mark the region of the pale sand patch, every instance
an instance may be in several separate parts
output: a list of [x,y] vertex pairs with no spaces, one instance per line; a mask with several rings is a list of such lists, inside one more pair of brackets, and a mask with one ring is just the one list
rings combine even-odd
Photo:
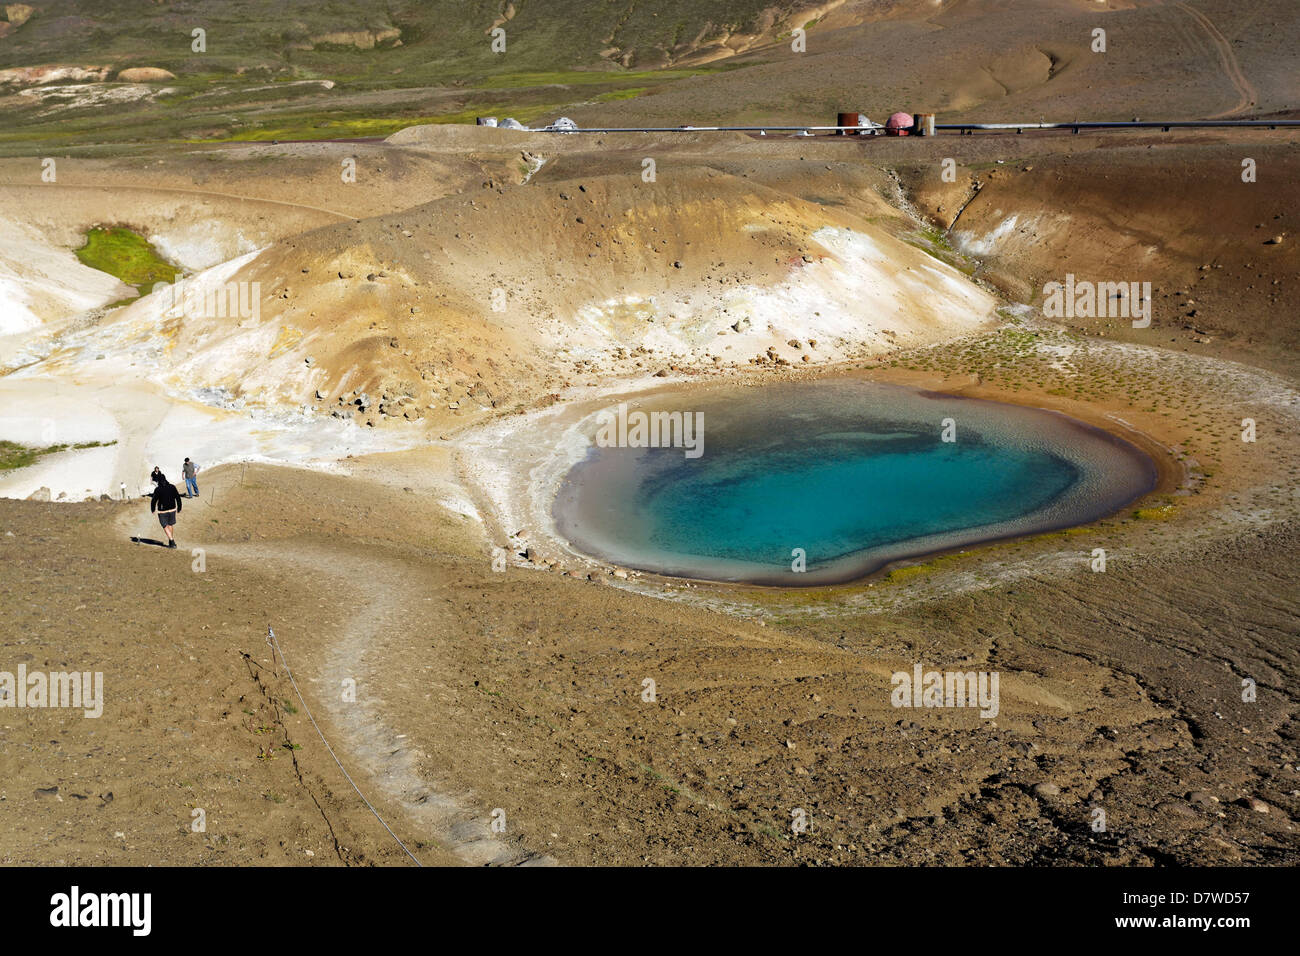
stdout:
[[207,269],[229,260],[255,252],[265,245],[245,233],[243,229],[216,219],[194,219],[177,217],[158,226],[149,234],[150,241],[163,257],[192,273]]
[[120,497],[123,484],[129,497],[150,491],[149,472],[157,464],[174,483],[179,483],[182,460],[188,456],[206,470],[221,464],[240,461],[290,464],[317,469],[337,469],[339,461],[350,456],[408,447],[420,440],[415,435],[373,430],[333,418],[216,408],[171,395],[141,378],[116,380],[110,376],[77,379],[20,374],[0,378],[0,438],[35,446],[92,441],[117,441],[111,447],[66,452],[40,459],[35,465],[0,475],[0,496],[24,498],[42,486],[51,488],[52,497],[80,501],[89,494]]
[[528,413],[494,420],[472,428],[455,438],[457,471],[469,497],[474,502],[492,544],[506,549],[526,545],[564,556],[567,564],[598,570],[605,565],[575,550],[557,533],[549,510],[562,480],[570,468],[584,457],[589,446],[590,418],[617,401],[633,402],[667,388],[680,388],[681,380],[646,378],[608,384],[599,388],[571,389],[553,406]]
[[846,228],[825,226],[809,237],[824,251],[784,281],[771,285],[749,284],[730,289],[696,288],[685,294],[627,295],[581,306],[569,321],[553,320],[542,327],[551,346],[573,356],[600,359],[610,347],[633,340],[658,352],[698,359],[713,353],[729,361],[742,361],[770,347],[786,354],[788,341],[817,341],[815,356],[822,364],[846,360],[862,353],[863,348],[886,350],[901,345],[920,345],[970,333],[994,319],[998,301],[953,268],[902,243]]
[[110,275],[82,264],[72,251],[57,246],[25,222],[0,216],[0,233],[5,237],[0,246],[0,365],[4,364],[12,348],[2,337],[38,329],[48,324],[56,327],[67,318],[114,301],[134,296],[135,290]]

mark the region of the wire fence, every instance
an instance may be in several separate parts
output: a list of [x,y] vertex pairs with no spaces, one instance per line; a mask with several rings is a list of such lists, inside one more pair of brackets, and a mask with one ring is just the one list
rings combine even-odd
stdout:
[[406,855],[419,867],[423,865],[392,830],[374,806],[367,798],[342,764],[320,728],[296,683],[291,670],[277,639],[272,627],[268,625],[267,643],[273,647],[275,653],[281,662],[306,715],[319,736],[327,751],[351,786],[366,806]]

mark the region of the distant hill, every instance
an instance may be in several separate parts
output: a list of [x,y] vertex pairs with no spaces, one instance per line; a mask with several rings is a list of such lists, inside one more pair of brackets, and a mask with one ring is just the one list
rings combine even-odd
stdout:
[[[1300,108],[1300,65],[1293,40],[1300,32],[1300,3],[1241,0],[796,0],[394,0],[390,3],[300,0],[41,0],[0,6],[0,152],[21,152],[33,146],[167,140],[316,139],[386,136],[405,126],[433,122],[472,122],[476,114],[511,115],[526,123],[570,115],[582,123],[678,125],[715,122],[829,123],[837,110],[934,111],[949,117],[996,119],[1240,116]],[[792,48],[792,30],[805,29],[805,50]],[[192,50],[195,29],[204,30],[204,52]],[[496,28],[504,30],[504,53],[492,49]],[[1096,29],[1106,32],[1106,50],[1093,49]]]
[[[842,6],[844,1],[819,3],[795,0],[657,0],[653,3],[618,0],[404,0],[381,4],[351,0],[224,0],[220,3],[143,0],[40,0],[11,18],[22,21],[0,45],[0,68],[48,62],[75,62],[89,58],[116,66],[141,65],[164,67],[180,76],[219,72],[292,70],[388,85],[396,68],[410,79],[453,81],[540,70],[658,68],[728,57],[814,19],[820,10]],[[201,57],[191,52],[191,29],[205,28],[209,47]],[[506,29],[506,54],[493,53],[490,32],[495,26]],[[875,3],[882,11],[896,4]]]

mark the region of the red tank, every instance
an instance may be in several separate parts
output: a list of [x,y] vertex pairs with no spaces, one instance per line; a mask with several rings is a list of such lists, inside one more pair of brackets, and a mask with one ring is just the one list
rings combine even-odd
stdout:
[[914,122],[912,115],[904,112],[896,112],[890,116],[886,123],[886,135],[897,136],[905,136],[910,135]]

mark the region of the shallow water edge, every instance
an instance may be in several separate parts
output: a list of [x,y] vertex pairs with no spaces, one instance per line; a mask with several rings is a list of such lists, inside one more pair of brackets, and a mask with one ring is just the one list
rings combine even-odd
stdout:
[[[889,419],[889,431],[938,429],[941,419],[958,422],[968,441],[1001,455],[1007,450],[1061,464],[1077,473],[1060,492],[1045,500],[1017,502],[1024,512],[1011,514],[1005,504],[1020,493],[1013,484],[990,485],[992,496],[1007,499],[989,516],[977,491],[953,485],[955,498],[965,492],[977,515],[968,522],[954,504],[939,527],[929,512],[945,510],[931,502],[946,489],[928,489],[918,512],[903,523],[919,517],[919,533],[903,533],[887,525],[868,528],[860,547],[852,544],[852,534],[864,534],[861,527],[819,544],[820,552],[809,549],[806,570],[792,572],[788,558],[778,556],[771,542],[788,538],[784,554],[799,546],[802,524],[787,525],[787,538],[775,530],[760,561],[725,542],[717,544],[691,530],[695,551],[666,539],[633,499],[643,487],[633,456],[624,455],[621,463],[607,450],[588,445],[584,457],[565,474],[550,509],[557,533],[578,553],[654,575],[731,584],[788,587],[828,586],[860,581],[897,562],[1084,525],[1117,513],[1156,489],[1168,475],[1151,454],[1109,430],[1049,409],[846,377],[750,387],[705,395],[691,389],[670,389],[632,399],[638,410],[706,408],[713,426],[710,447],[766,442],[749,471],[767,480],[766,453],[779,454],[784,443],[823,439],[856,441],[899,440],[899,434],[850,433],[862,421]],[[905,455],[898,460],[921,471],[912,477],[923,484],[940,461],[911,463]],[[775,521],[776,509],[764,507],[752,512],[757,523]],[[881,505],[857,506],[864,513],[892,514],[884,497]],[[591,440],[594,416],[590,416],[578,428]],[[671,490],[675,482],[694,479],[669,475],[659,483]],[[999,469],[984,461],[984,478],[998,478]],[[730,496],[737,486],[729,477],[717,484]],[[836,520],[855,506],[825,510]],[[768,414],[776,436],[761,434]],[[916,454],[933,456],[935,449],[922,443]],[[916,507],[917,502],[895,498],[896,505]],[[1037,485],[1042,471],[1025,470]],[[807,433],[784,439],[780,431]]]

